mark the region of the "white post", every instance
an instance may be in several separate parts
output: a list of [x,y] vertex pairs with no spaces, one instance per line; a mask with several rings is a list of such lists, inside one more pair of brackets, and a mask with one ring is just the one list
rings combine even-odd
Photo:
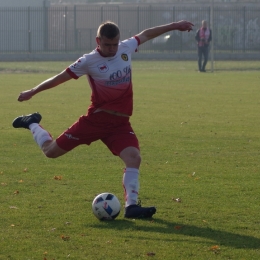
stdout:
[[211,50],[211,72],[214,72],[214,0],[211,0],[211,4],[210,19],[210,25],[211,29],[210,27],[212,34],[212,38],[210,52]]

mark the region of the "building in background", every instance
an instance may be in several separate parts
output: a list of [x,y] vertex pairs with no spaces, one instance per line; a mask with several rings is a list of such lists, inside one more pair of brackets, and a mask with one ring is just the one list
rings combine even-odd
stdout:
[[51,5],[52,4],[102,4],[160,4],[171,3],[176,4],[174,3],[181,4],[197,4],[195,3],[202,4],[200,3],[209,4],[213,1],[216,3],[245,3],[243,4],[250,3],[260,3],[260,0],[50,0]]
[[[210,5],[211,1],[207,0],[207,4],[202,4],[203,0],[197,0],[197,3],[189,4],[185,1],[175,1],[175,4],[169,3],[162,4],[158,0],[156,4],[124,4],[113,2],[113,4],[83,3],[83,0],[59,0],[56,5],[53,0],[12,0],[6,1],[0,0],[0,60],[22,60],[26,59],[31,60],[58,60],[62,59],[73,60],[84,53],[91,51],[96,47],[96,30],[100,23],[109,20],[116,22],[121,30],[121,38],[124,39],[132,36],[146,28],[181,20],[190,20],[195,24],[194,31],[189,33],[171,32],[165,34],[140,46],[138,58],[151,59],[196,59],[196,45],[194,32],[198,29],[202,20],[207,20],[211,28],[213,27],[214,45],[214,52],[216,59],[259,59],[260,51],[260,5],[246,2],[240,3],[215,3],[219,0],[214,0],[214,6]],[[64,5],[65,1],[73,3]],[[28,6],[31,2],[35,6]]]
[[259,4],[260,0],[6,0],[0,0],[0,7],[26,7],[30,6],[31,7],[39,7],[51,5],[63,5],[70,4],[68,5],[79,4],[170,4],[206,4],[210,4],[212,1],[217,4],[218,3],[232,3],[255,4]]
[[11,8],[18,7],[43,7],[50,4],[50,1],[48,0],[0,0],[0,8],[3,7],[13,7]]

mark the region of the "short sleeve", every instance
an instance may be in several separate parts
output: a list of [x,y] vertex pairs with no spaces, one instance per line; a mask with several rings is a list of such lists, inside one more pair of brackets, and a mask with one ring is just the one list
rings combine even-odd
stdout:
[[132,37],[121,42],[123,43],[120,44],[127,46],[130,50],[131,54],[132,53],[136,52],[140,41],[139,42],[139,38],[136,36],[134,37]]
[[86,56],[84,56],[80,58],[79,59],[69,66],[68,67],[66,70],[70,75],[71,76],[75,79],[77,79],[83,75],[89,74],[88,73],[87,59]]

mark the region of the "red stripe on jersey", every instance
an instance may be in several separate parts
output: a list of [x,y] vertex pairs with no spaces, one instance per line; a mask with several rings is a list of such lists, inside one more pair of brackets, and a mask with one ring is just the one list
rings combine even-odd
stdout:
[[104,56],[99,47],[99,46],[95,49],[99,52],[98,53],[103,57],[107,57],[105,55]]
[[72,78],[77,79],[79,78],[76,74],[71,71],[70,68],[67,68],[66,71]]
[[137,41],[138,43],[138,47],[140,44],[140,40],[138,36],[134,36],[134,37]]

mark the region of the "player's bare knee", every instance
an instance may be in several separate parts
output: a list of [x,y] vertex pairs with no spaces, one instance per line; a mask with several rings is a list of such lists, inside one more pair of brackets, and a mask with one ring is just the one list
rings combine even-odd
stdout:
[[51,144],[50,146],[44,147],[42,147],[42,150],[46,157],[49,158],[56,158],[60,156],[58,152],[56,150]]
[[57,158],[58,156],[51,150],[44,150],[43,148],[43,152],[47,158]]
[[141,163],[141,159],[142,161],[141,156],[142,155],[138,154],[135,156],[135,159],[136,163],[140,165]]
[[139,150],[136,148],[130,147],[125,149],[121,152],[120,157],[124,162],[127,168],[128,167],[139,168],[141,162],[141,158]]
[[141,163],[141,158],[140,154],[136,154],[138,153],[134,154],[131,154],[127,160],[126,161],[126,165],[128,165],[130,167],[139,168],[139,167]]
[[68,151],[63,150],[57,146],[56,142],[54,141],[50,142],[47,142],[43,144],[42,149],[43,152],[47,158],[56,158],[66,153]]

